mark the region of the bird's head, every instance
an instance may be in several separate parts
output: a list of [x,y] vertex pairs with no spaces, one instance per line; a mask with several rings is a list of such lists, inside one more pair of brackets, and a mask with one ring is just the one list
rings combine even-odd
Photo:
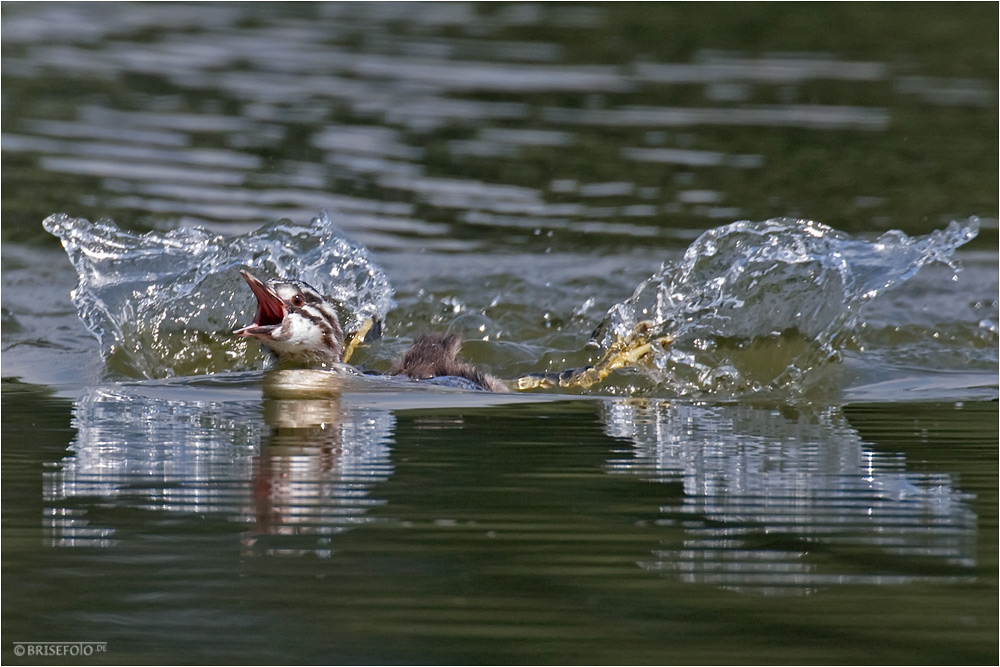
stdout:
[[334,303],[303,282],[276,280],[266,284],[245,270],[240,272],[257,298],[257,312],[252,324],[234,331],[236,335],[254,338],[274,353],[282,364],[327,366],[343,361],[345,340]]

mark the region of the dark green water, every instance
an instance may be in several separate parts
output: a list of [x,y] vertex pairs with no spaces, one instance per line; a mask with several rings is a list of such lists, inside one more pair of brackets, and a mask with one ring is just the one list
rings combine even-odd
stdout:
[[[998,661],[997,194],[997,8],[991,4],[775,5],[3,4],[2,267],[3,662],[21,663],[821,663],[993,664]],[[805,216],[857,234],[925,233],[974,214],[981,219],[980,236],[955,254],[963,270],[934,264],[868,306],[862,323],[844,333],[838,361],[809,370],[809,391],[684,396],[660,386],[627,396],[646,376],[625,371],[585,396],[496,396],[395,385],[374,379],[330,379],[321,397],[275,397],[276,375],[254,370],[156,381],[130,378],[107,366],[69,299],[77,274],[40,221],[57,210],[138,230],[193,224],[240,234],[282,217],[305,222],[323,208],[373,253],[396,289],[382,347],[368,353],[384,361],[423,329],[460,332],[468,356],[504,377],[586,361],[588,337],[607,311],[705,230],[739,219]],[[35,658],[17,652],[24,642],[100,642],[92,656]],[[781,358],[782,348],[759,342],[747,350]]]

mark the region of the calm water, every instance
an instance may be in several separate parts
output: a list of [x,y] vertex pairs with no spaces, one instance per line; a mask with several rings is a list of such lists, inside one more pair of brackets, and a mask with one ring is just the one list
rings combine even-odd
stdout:
[[[78,663],[997,663],[998,538],[997,13],[995,5],[837,6],[294,4],[4,4],[2,79],[3,662],[39,663],[15,652],[17,642],[103,642],[105,649]],[[487,395],[364,378],[290,375],[261,370],[253,349],[234,349],[221,324],[183,332],[217,354],[210,368],[186,362],[182,349],[143,371],[119,350],[107,360],[70,300],[78,274],[40,221],[59,211],[141,232],[197,225],[225,235],[245,234],[283,217],[305,224],[323,208],[347,235],[368,248],[394,291],[383,338],[362,359],[379,368],[424,329],[461,333],[468,357],[505,377],[584,363],[598,352],[588,341],[607,313],[705,231],[741,219],[808,217],[867,239],[893,228],[914,236],[978,215],[980,235],[953,255],[962,269],[934,263],[866,306],[830,338],[834,360],[822,364],[799,337],[717,337],[704,349],[740,360],[745,377],[764,378],[793,359],[802,382],[733,390],[721,373],[684,385],[625,370],[584,394]]]

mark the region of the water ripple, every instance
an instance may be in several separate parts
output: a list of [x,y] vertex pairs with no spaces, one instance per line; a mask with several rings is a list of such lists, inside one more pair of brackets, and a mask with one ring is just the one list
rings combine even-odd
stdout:
[[[900,584],[920,580],[968,580],[975,565],[977,517],[969,507],[972,496],[960,490],[954,477],[943,473],[909,472],[905,456],[878,451],[863,441],[838,408],[830,408],[813,415],[785,416],[773,410],[748,406],[711,406],[615,400],[607,403],[606,427],[610,435],[632,441],[633,451],[609,462],[610,469],[663,483],[681,482],[684,499],[664,505],[658,526],[680,529],[680,536],[663,541],[667,548],[655,551],[642,567],[694,581],[754,593],[807,593],[823,587],[847,584]],[[856,570],[855,559],[881,559],[888,565],[879,572]]]

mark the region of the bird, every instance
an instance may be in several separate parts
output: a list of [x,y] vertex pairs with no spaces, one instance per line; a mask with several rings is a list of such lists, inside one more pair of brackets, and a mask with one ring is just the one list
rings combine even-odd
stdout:
[[248,271],[242,269],[240,273],[257,299],[256,315],[252,323],[233,332],[237,336],[254,338],[275,355],[281,363],[289,365],[316,365],[325,367],[344,361],[345,337],[333,303],[305,282],[292,280],[275,280],[266,284]]
[[[237,336],[253,338],[273,354],[282,366],[310,366],[331,367],[348,361],[354,349],[376,324],[370,322],[348,342],[341,327],[334,302],[303,281],[279,279],[265,283],[247,270],[240,271],[257,300],[256,314],[252,323],[233,332]],[[412,345],[392,366],[385,375],[404,376],[414,380],[432,380],[438,378],[459,378],[458,386],[495,392],[506,392],[509,388],[499,379],[458,358],[462,342],[457,334],[426,333],[416,337]]]
[[[282,366],[331,368],[335,365],[348,363],[356,347],[371,334],[377,335],[381,327],[380,323],[369,319],[348,340],[341,326],[335,302],[303,281],[278,279],[265,283],[245,269],[241,273],[257,300],[256,314],[251,324],[233,331],[235,335],[255,339],[275,356]],[[531,373],[508,383],[459,358],[462,340],[457,334],[426,333],[416,336],[411,347],[392,364],[386,375],[492,392],[500,392],[573,387],[587,388],[605,379],[614,369],[633,365],[651,353],[656,346],[666,347],[673,339],[669,336],[650,338],[652,327],[649,322],[639,322],[630,334],[619,339],[595,365],[554,372]]]

